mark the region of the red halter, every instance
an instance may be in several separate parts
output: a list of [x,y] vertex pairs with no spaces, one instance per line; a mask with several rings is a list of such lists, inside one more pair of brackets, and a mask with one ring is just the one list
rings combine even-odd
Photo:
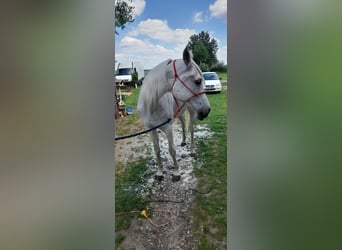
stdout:
[[[206,91],[202,91],[198,93],[193,92],[189,87],[184,81],[180,79],[177,73],[175,64],[176,60],[173,61],[174,77],[175,77],[172,86],[172,94],[178,108],[177,109],[173,116],[176,118],[181,110],[182,110],[186,103],[190,101],[193,98],[199,96],[206,93],[204,92]],[[173,92],[173,88],[177,79],[192,93],[192,96],[186,100],[181,102],[183,102],[183,104],[181,105],[179,105],[178,101],[174,95]]]

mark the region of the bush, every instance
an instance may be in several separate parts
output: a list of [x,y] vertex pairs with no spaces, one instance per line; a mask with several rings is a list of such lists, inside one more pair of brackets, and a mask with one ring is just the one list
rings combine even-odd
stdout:
[[137,84],[138,82],[138,74],[135,70],[132,74],[132,82],[133,84]]
[[210,71],[219,72],[226,72],[227,70],[227,65],[222,62],[219,62],[215,64],[210,67]]
[[209,70],[209,66],[205,63],[200,63],[199,67],[201,68],[202,72],[208,72]]

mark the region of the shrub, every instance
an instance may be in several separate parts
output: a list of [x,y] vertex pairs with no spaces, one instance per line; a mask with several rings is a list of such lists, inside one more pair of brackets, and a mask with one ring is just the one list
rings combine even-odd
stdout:
[[219,62],[215,64],[210,67],[210,71],[219,72],[226,72],[227,70],[227,65],[222,62]]
[[199,67],[201,68],[202,72],[206,72],[209,71],[209,66],[205,63],[200,63]]

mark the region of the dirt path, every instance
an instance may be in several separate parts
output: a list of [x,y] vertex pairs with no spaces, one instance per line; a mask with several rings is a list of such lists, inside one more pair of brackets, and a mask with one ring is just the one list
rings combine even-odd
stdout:
[[[192,216],[193,197],[191,188],[197,189],[197,180],[193,173],[194,167],[202,167],[190,154],[189,146],[181,147],[181,129],[179,123],[175,121],[174,132],[174,139],[177,146],[177,160],[180,166],[181,178],[180,182],[173,183],[171,180],[171,160],[168,153],[168,146],[167,141],[164,135],[160,132],[160,139],[161,153],[164,165],[164,180],[160,183],[156,183],[152,176],[147,181],[145,190],[149,189],[152,194],[151,200],[163,200],[182,201],[181,203],[165,202],[153,202],[149,203],[148,215],[155,224],[168,224],[164,226],[157,227],[141,216],[137,216],[133,219],[129,229],[121,232],[126,238],[117,249],[135,249],[139,250],[148,249],[196,249],[197,243],[192,231],[193,215]],[[141,156],[146,155],[146,153],[152,154],[153,158],[148,171],[152,173],[156,172],[157,166],[152,148],[152,144],[147,134],[116,145],[116,161],[122,161],[127,163],[131,159]],[[197,126],[195,130],[195,140],[201,137],[209,137],[212,133],[204,126]],[[132,154],[133,148],[137,149],[137,153]],[[147,194],[140,190],[142,197]]]

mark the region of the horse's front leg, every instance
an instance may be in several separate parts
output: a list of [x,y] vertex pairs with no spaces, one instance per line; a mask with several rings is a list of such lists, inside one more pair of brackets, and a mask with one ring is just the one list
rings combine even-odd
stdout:
[[169,126],[166,130],[165,132],[168,140],[169,150],[169,152],[172,158],[174,167],[174,172],[172,176],[172,181],[175,182],[180,180],[179,166],[178,165],[176,158],[176,149],[173,138],[173,133],[172,126]]
[[162,181],[163,177],[163,175],[162,171],[163,167],[160,153],[160,149],[158,135],[156,130],[154,130],[150,132],[150,133],[152,140],[154,148],[154,151],[157,159],[158,169],[158,170],[155,176],[155,179],[159,181]]

